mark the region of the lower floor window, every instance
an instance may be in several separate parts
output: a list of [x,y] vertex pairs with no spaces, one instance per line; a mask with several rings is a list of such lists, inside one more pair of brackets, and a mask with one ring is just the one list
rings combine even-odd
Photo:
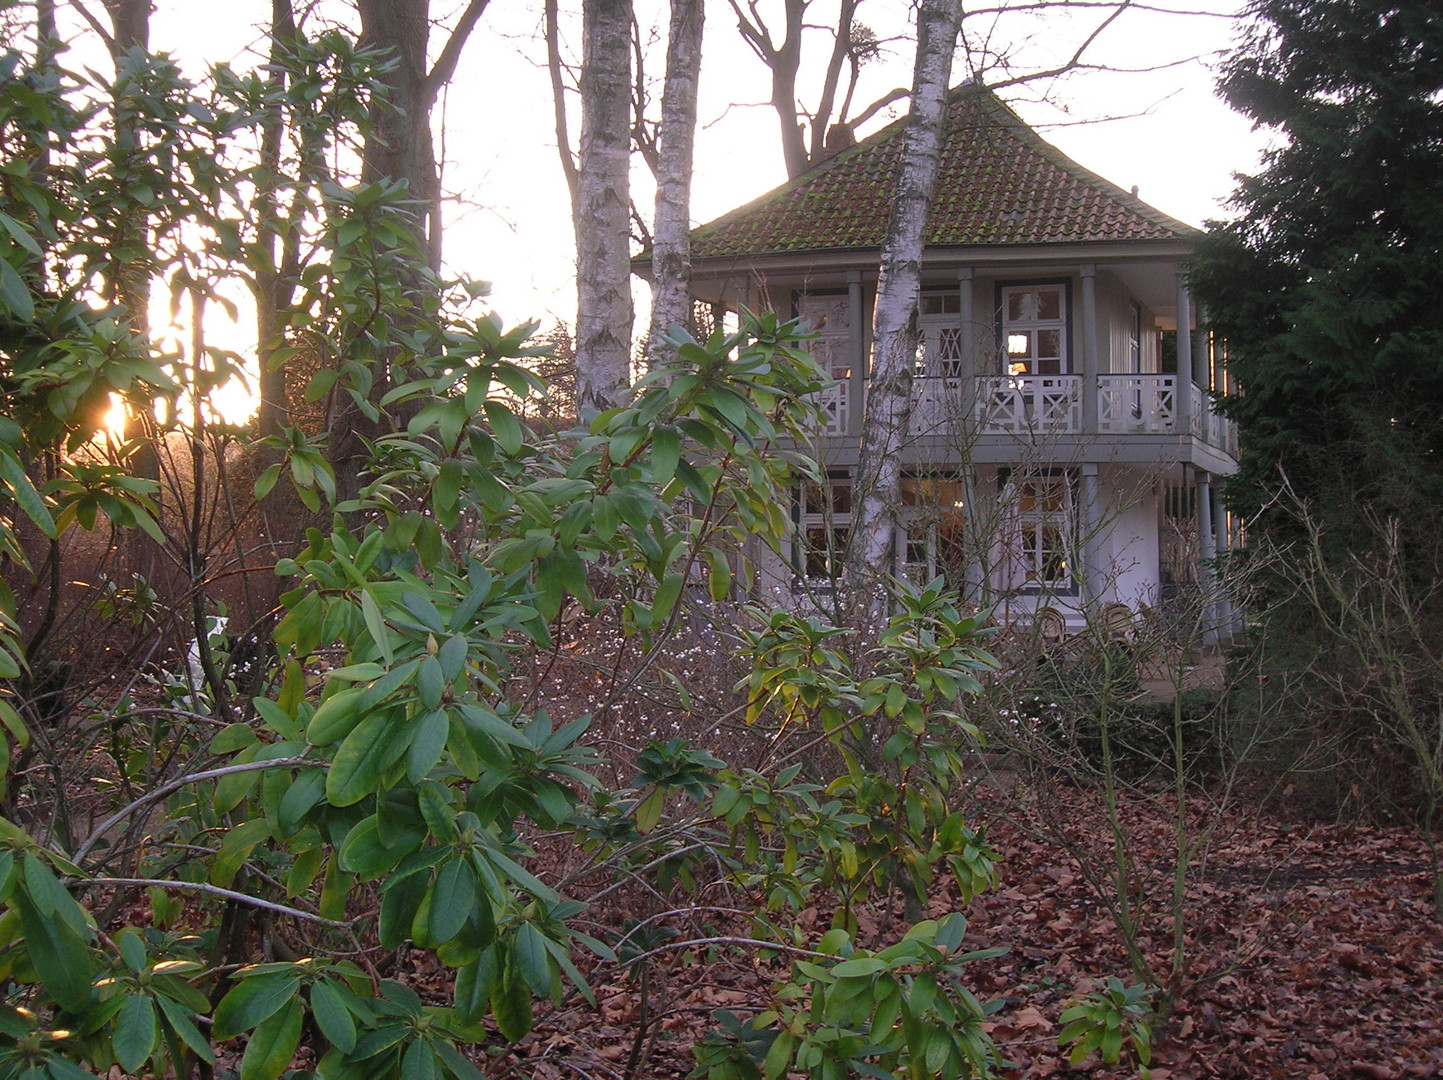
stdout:
[[1074,508],[1074,478],[1069,472],[1028,472],[1007,474],[1002,480],[1002,521],[1000,585],[1005,589],[1069,590],[1074,587],[1076,524]]
[[[1033,591],[1068,592],[1076,588],[1077,519],[1075,510],[1077,478],[1074,470],[1003,470],[998,475],[998,503],[982,509],[983,517],[969,527],[964,482],[957,474],[916,472],[902,478],[895,551],[898,571],[915,582],[924,583],[940,576],[957,588],[966,588],[969,563],[991,566],[992,585],[1001,592]],[[854,493],[851,475],[837,472],[820,481],[805,481],[798,490],[795,505],[796,538],[792,563],[799,576],[818,583],[840,578],[851,538]],[[982,536],[971,535],[972,529],[982,529]]]
[[918,474],[902,478],[899,548],[903,554],[903,574],[916,583],[923,584],[940,576],[959,587],[965,582],[967,564],[964,485],[960,477],[944,474]]
[[830,475],[823,481],[804,481],[800,489],[797,505],[799,544],[794,556],[794,565],[804,578],[817,581],[830,580],[840,576],[850,535],[852,496],[850,476]]

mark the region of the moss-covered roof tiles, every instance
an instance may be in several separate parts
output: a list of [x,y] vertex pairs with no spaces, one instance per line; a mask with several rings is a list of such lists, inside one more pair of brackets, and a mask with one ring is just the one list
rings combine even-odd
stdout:
[[[928,245],[1005,245],[1184,239],[1196,234],[1192,228],[1156,210],[1073,161],[1041,139],[989,91],[966,85],[951,92],[945,142],[927,238]],[[904,121],[898,121],[766,195],[693,231],[693,258],[881,247],[886,230],[893,188],[904,142]]]

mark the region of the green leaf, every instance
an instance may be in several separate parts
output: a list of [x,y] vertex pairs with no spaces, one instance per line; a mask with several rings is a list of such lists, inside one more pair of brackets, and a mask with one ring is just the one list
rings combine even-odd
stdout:
[[453,682],[462,672],[468,651],[468,645],[465,635],[457,633],[449,637],[441,647],[438,657],[443,677],[447,683]]
[[293,997],[286,1006],[257,1026],[246,1045],[239,1072],[240,1080],[276,1080],[289,1066],[299,1044],[302,1029],[303,1011],[299,997]]
[[30,901],[28,889],[17,893],[12,902],[19,908],[22,926],[31,963],[48,993],[62,1009],[74,1013],[83,1013],[89,1006],[92,994],[92,972],[89,952],[84,941],[64,919],[40,913]]
[[[55,539],[58,535],[55,523],[42,498],[31,482],[22,465],[13,452],[6,447],[0,447],[0,477],[9,488],[17,504],[30,520],[50,539]],[[7,265],[0,259],[0,266]]]
[[657,786],[637,807],[635,813],[636,828],[639,833],[646,834],[653,830],[659,822],[665,803],[665,790]]
[[345,738],[360,723],[362,716],[358,709],[358,702],[367,689],[362,687],[349,687],[331,695],[318,706],[307,727],[306,734],[307,741],[313,746],[326,746]]
[[383,894],[378,925],[378,935],[381,946],[389,949],[398,948],[409,936],[414,919],[429,888],[429,884],[424,874],[413,874],[399,880],[392,880]]
[[416,1038],[409,1043],[402,1055],[400,1073],[402,1080],[438,1080],[438,1072],[435,1056],[427,1039]]
[[299,741],[301,737],[299,728],[294,717],[276,702],[263,698],[253,698],[253,704],[260,717],[272,729],[289,741]]
[[0,258],[0,299],[21,322],[28,322],[36,317],[33,302],[25,281],[8,261]]
[[439,762],[446,746],[450,728],[449,716],[445,710],[437,709],[427,714],[416,726],[415,734],[407,754],[407,779],[415,785],[429,775]]
[[663,487],[670,482],[675,474],[680,454],[679,434],[675,428],[668,426],[660,426],[653,433],[651,452],[652,480],[658,487]]
[[530,1032],[533,1021],[531,991],[523,979],[513,974],[507,965],[492,994],[492,1013],[500,1033],[508,1042],[516,1043]]
[[545,997],[551,993],[553,979],[549,958],[541,932],[531,922],[525,922],[518,927],[511,943],[511,954],[508,964],[508,970],[517,970],[536,996]]
[[455,1007],[463,1019],[473,1023],[484,1016],[487,1004],[493,995],[498,972],[497,965],[498,947],[493,945],[485,950],[478,959],[463,966],[457,971],[454,990]]
[[417,691],[422,704],[429,710],[439,709],[446,683],[439,660],[433,656],[427,656],[421,661],[417,676]]
[[831,974],[837,979],[852,978],[871,975],[888,969],[887,963],[875,957],[863,957],[845,961],[834,966],[831,970]]
[[221,755],[234,753],[258,741],[254,729],[247,723],[233,723],[222,729],[211,741],[209,749],[212,754]]
[[524,441],[524,430],[512,412],[501,401],[487,400],[483,408],[497,442],[507,454],[514,455],[520,451]]
[[152,997],[143,993],[131,993],[125,999],[117,1016],[112,1044],[116,1060],[127,1073],[136,1074],[151,1055],[156,1045],[158,1036],[156,1011]]
[[317,1024],[324,1036],[330,1044],[348,1055],[354,1048],[358,1036],[354,1018],[345,1005],[342,996],[330,982],[319,981],[311,985],[309,993],[311,1008]]
[[382,774],[406,752],[416,729],[388,710],[368,716],[349,734],[339,748],[327,774],[325,790],[328,800],[334,807],[351,806],[376,790]]
[[365,588],[361,595],[361,606],[364,622],[385,663],[389,668],[394,662],[394,655],[390,640],[390,636],[378,603],[370,590]]
[[441,867],[437,874],[429,912],[429,926],[433,938],[439,944],[452,940],[461,931],[478,899],[478,883],[475,871],[468,858],[455,858]]
[[392,847],[385,844],[380,835],[380,825],[376,815],[370,815],[355,825],[346,836],[337,856],[340,869],[358,875],[363,881],[376,878],[392,868],[409,853],[406,847],[399,845]]
[[273,488],[279,477],[282,469],[282,463],[276,463],[269,466],[258,475],[254,485],[254,498],[259,501],[265,498]]
[[764,1060],[763,1073],[766,1080],[776,1080],[785,1074],[790,1064],[796,1043],[796,1036],[789,1031],[782,1030],[773,1041]]
[[295,998],[301,983],[296,976],[283,972],[241,978],[219,1003],[214,1016],[213,1034],[216,1039],[222,1041],[254,1028]]
[[73,899],[51,870],[27,850],[22,857],[26,891],[36,911],[43,916],[54,916],[59,910]]
[[438,1041],[435,1045],[435,1050],[455,1080],[484,1080],[483,1074],[473,1065],[463,1057],[455,1047],[444,1041]]
[[305,769],[298,774],[281,799],[278,815],[278,825],[285,836],[292,836],[301,828],[302,820],[323,797],[325,786],[325,773],[318,769]]
[[209,1064],[214,1064],[215,1058],[208,1039],[197,1028],[193,1019],[195,1013],[183,1004],[168,997],[162,992],[155,999],[163,1016],[163,1021],[199,1059]]
[[227,835],[217,850],[210,874],[211,883],[222,887],[230,884],[255,846],[270,835],[269,825],[264,818],[254,818],[234,827]]

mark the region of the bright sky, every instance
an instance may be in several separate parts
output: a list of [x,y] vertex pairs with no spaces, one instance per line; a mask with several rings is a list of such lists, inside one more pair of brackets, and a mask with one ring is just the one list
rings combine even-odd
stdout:
[[[548,322],[574,320],[573,261],[569,207],[556,152],[538,0],[493,0],[463,55],[457,78],[444,100],[444,185],[454,197],[445,239],[449,268],[492,281],[494,305],[508,324],[536,317]],[[1209,65],[1234,36],[1235,24],[1228,18],[1132,11],[1107,30],[1097,41],[1093,61],[1122,69],[1186,62],[1151,73],[1080,72],[1053,84],[1016,86],[1003,94],[1047,138],[1075,159],[1171,215],[1196,224],[1219,215],[1234,172],[1253,169],[1261,139],[1214,97]],[[741,42],[728,5],[710,0],[703,68],[693,217],[703,223],[785,181],[773,112],[762,104],[769,94],[765,69]],[[174,50],[194,72],[203,60],[254,60],[269,4],[159,0],[153,22],[154,47]],[[990,38],[1008,43],[1018,70],[1049,66],[1075,49],[1092,24],[1056,11],[995,29]],[[867,68],[856,101],[865,103],[910,80],[911,41],[890,42],[885,57]],[[857,17],[883,37],[905,34],[909,18],[907,0],[863,0]],[[650,74],[659,80],[664,56],[664,8],[654,0],[637,0],[639,17],[659,29]],[[569,42],[579,48],[579,0],[562,0]],[[432,0],[432,15],[448,22],[462,0]],[[825,22],[829,0],[815,0],[813,22]],[[1226,0],[1201,0],[1219,13],[1231,10]],[[650,190],[638,183],[638,201],[649,210]],[[826,55],[820,32],[810,47]],[[760,0],[762,11],[781,6]],[[1038,100],[1043,95],[1067,112]]]

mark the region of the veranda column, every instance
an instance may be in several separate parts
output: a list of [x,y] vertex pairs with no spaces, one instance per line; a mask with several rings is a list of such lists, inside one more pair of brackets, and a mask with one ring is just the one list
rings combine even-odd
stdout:
[[970,461],[976,435],[975,408],[977,389],[976,337],[973,322],[973,268],[962,267],[957,270],[960,334],[957,368],[958,375],[956,393],[957,412],[954,421],[953,437],[961,442],[964,461]]
[[964,602],[984,607],[991,601],[985,558],[990,539],[985,530],[986,525],[992,520],[992,514],[984,514],[978,500],[979,483],[969,458],[961,465],[960,476],[963,487],[964,513],[963,525],[966,551]]
[[1218,639],[1218,628],[1216,619],[1217,587],[1214,565],[1216,553],[1216,540],[1214,531],[1213,496],[1210,473],[1198,472],[1196,484],[1200,563],[1199,581],[1202,594],[1198,600],[1203,605],[1201,624],[1203,644],[1215,644]]
[[1099,465],[1093,461],[1081,464],[1081,492],[1083,533],[1082,540],[1082,565],[1081,598],[1085,608],[1095,605],[1103,595],[1106,585],[1102,554],[1103,535],[1099,488]]
[[960,267],[957,271],[960,334],[958,360],[957,413],[952,434],[957,441],[960,460],[960,476],[963,487],[965,555],[966,560],[964,600],[982,607],[989,602],[984,554],[990,539],[982,528],[991,515],[984,516],[977,502],[978,483],[972,462],[979,431],[976,415],[977,387],[977,338],[974,322],[974,272],[972,267]]
[[1082,328],[1081,431],[1086,435],[1095,436],[1098,432],[1099,365],[1095,276],[1095,264],[1087,263],[1080,268],[1082,303]]
[[1177,360],[1176,389],[1177,431],[1184,434],[1191,432],[1193,387],[1193,361],[1191,327],[1192,322],[1190,293],[1184,275],[1179,273],[1177,277]]
[[[1212,523],[1215,540],[1215,554],[1226,557],[1231,553],[1233,546],[1228,514],[1221,489],[1214,484],[1211,491],[1212,501]],[[1217,590],[1217,601],[1214,608],[1214,619],[1220,635],[1232,636],[1238,624],[1236,605],[1226,581],[1220,581]],[[1222,566],[1229,567],[1225,557]]]
[[848,295],[848,359],[851,372],[849,390],[849,414],[846,419],[846,433],[858,433],[861,428],[868,374],[866,370],[868,353],[866,337],[866,326],[861,271],[849,271],[847,275]]

